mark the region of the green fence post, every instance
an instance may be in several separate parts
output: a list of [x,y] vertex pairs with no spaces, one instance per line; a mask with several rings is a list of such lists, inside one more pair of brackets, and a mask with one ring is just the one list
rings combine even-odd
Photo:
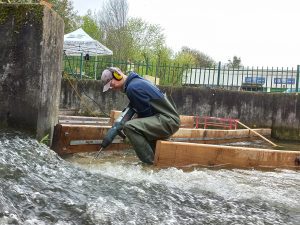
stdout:
[[80,79],[82,79],[82,74],[83,60],[83,53],[81,53],[80,60]]
[[300,69],[300,65],[297,65],[297,71],[296,84],[296,92],[298,92],[299,88],[299,79]]
[[144,75],[149,75],[148,72],[149,62],[147,57],[146,60],[146,74]]
[[97,59],[98,61],[97,56],[97,52],[96,55],[94,59],[95,60],[94,63],[94,80],[97,80]]
[[156,84],[156,82],[158,74],[159,62],[160,61],[159,56],[156,63],[155,79],[154,80],[155,86]]
[[219,61],[218,65],[218,69],[217,82],[217,86],[219,86],[220,78],[221,65],[221,61]]

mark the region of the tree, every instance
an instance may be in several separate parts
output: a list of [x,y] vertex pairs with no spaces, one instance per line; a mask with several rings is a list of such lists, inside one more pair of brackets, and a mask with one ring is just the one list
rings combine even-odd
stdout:
[[66,33],[68,33],[75,30],[77,27],[78,29],[78,22],[80,19],[79,15],[78,17],[78,12],[74,10],[73,3],[72,1],[68,0],[49,0],[49,4],[50,2],[53,6],[53,9],[61,16],[64,21],[65,26],[64,31]]
[[104,3],[102,9],[99,13],[100,23],[101,28],[103,31],[104,36],[103,40],[105,45],[109,47],[114,52],[114,56],[119,59],[123,58],[124,59],[128,58],[128,53],[125,47],[131,42],[130,38],[127,31],[128,11],[128,5],[127,0],[109,0]]
[[203,67],[211,67],[215,65],[216,65],[216,63],[212,58],[205,54],[199,51],[200,50],[191,49],[187,47],[182,47],[181,51],[176,55],[175,60],[176,61],[181,64],[192,64],[197,65]]
[[154,53],[157,57],[157,59],[160,64],[165,63],[163,64],[168,64],[172,63],[172,59],[171,61],[172,55],[172,50],[164,45],[163,46],[159,46],[154,52]]
[[101,24],[103,27],[103,29],[108,31],[113,28],[114,29],[121,29],[125,27],[127,23],[128,17],[128,5],[127,0],[107,0],[104,4],[102,9],[101,12],[102,17]]
[[154,25],[146,23],[142,19],[138,18],[131,18],[128,23],[128,29],[132,42],[132,46],[134,50],[133,55],[138,59],[146,62],[151,61],[157,61],[155,60],[166,58],[167,55],[170,56],[172,51],[166,47],[165,42],[165,38],[161,28],[159,25]]
[[175,57],[174,62],[182,65],[188,65],[190,64],[195,65],[197,64],[196,61],[195,57],[191,54],[187,52],[183,51],[181,51],[177,53]]
[[91,10],[88,10],[86,16],[85,14],[82,18],[81,16],[81,28],[87,33],[94,39],[100,41],[98,42],[102,42],[102,32],[99,24],[97,24],[97,22],[96,15],[93,15]]
[[228,60],[228,67],[237,68],[241,67],[242,66],[241,62],[241,58],[236,56],[233,56],[233,60],[231,61],[232,60]]

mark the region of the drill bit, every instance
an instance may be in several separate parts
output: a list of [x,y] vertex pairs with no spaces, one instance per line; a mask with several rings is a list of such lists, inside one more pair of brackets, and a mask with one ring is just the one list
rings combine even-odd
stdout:
[[100,148],[100,149],[96,154],[94,158],[94,160],[99,158],[100,154],[103,149],[103,147]]

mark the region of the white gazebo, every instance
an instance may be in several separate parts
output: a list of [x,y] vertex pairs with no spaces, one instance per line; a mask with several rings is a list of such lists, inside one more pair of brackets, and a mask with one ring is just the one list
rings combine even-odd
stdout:
[[96,57],[95,66],[95,80],[96,78],[96,70],[97,56],[100,55],[113,55],[113,52],[105,46],[98,41],[92,38],[81,28],[78,29],[65,35],[64,36],[64,45],[63,49],[66,55],[69,56],[81,56],[81,60],[83,57],[83,55],[95,56]]

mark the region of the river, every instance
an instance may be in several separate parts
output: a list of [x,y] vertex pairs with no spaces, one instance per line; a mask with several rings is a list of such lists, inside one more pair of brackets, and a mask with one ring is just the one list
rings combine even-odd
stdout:
[[300,171],[284,170],[265,171],[234,169],[218,169],[196,168],[186,171],[174,168],[158,169],[152,166],[145,166],[138,161],[132,151],[118,152],[103,152],[99,160],[93,160],[92,154],[87,156],[79,154],[62,159],[45,145],[39,143],[29,135],[21,132],[8,130],[0,130],[0,224],[41,225],[81,225],[104,224],[227,224],[251,224],[255,225],[272,224],[296,225],[300,224]]

